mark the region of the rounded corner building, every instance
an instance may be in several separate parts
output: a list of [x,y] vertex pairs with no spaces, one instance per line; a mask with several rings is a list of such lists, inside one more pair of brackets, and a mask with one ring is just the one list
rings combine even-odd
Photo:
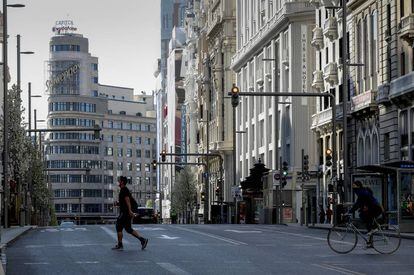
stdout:
[[[131,88],[102,85],[98,84],[98,58],[90,55],[88,39],[74,32],[75,28],[54,27],[55,34],[50,41],[50,57],[48,62],[46,87],[48,96],[48,131],[45,140],[45,159],[47,178],[52,190],[52,199],[56,215],[58,221],[69,219],[79,224],[99,223],[115,219],[117,209],[113,207],[117,189],[117,177],[125,174],[132,184],[131,191],[141,206],[145,206],[148,200],[155,200],[156,190],[156,180],[146,164],[150,162],[149,158],[155,154],[156,150],[151,151],[156,144],[155,119],[144,115],[153,108],[150,96],[142,95],[134,96]],[[98,124],[101,129],[100,138],[96,139],[93,129]],[[141,154],[141,139],[147,144],[148,150]]]

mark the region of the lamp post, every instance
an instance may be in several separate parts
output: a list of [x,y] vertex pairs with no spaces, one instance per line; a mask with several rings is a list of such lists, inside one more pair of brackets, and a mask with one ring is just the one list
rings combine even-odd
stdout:
[[30,55],[35,53],[32,51],[21,51],[20,47],[21,45],[20,40],[21,42],[21,37],[18,33],[17,38],[17,47],[16,45],[17,51],[17,88],[20,94],[21,88],[21,54]]
[[25,6],[21,4],[12,4],[8,5],[7,0],[3,0],[3,64],[3,94],[4,98],[3,107],[4,114],[3,117],[4,122],[3,127],[4,127],[3,132],[3,179],[2,188],[3,194],[4,200],[3,198],[4,207],[1,208],[4,212],[4,227],[7,228],[9,227],[8,218],[8,199],[9,195],[8,178],[8,161],[9,156],[8,139],[7,129],[9,128],[8,119],[8,104],[7,100],[8,94],[8,61],[7,40],[8,36],[7,29],[7,7],[20,8]]

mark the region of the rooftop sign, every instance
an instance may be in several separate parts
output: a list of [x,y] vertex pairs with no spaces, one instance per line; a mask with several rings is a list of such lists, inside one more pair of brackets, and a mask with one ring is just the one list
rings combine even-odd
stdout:
[[73,21],[71,20],[61,20],[55,22],[55,26],[52,29],[52,31],[56,34],[69,34],[73,33],[78,30],[77,29],[74,25]]

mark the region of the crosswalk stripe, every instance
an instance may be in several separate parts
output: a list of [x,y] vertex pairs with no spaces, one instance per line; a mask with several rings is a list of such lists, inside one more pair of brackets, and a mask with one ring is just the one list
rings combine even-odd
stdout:
[[[102,229],[109,235],[114,239],[117,241],[117,233],[110,229],[106,227],[102,226],[100,226],[101,228]],[[123,243],[129,243],[129,241],[124,238],[123,241]]]
[[160,266],[170,272],[177,275],[188,275],[191,274],[178,267],[170,263],[156,263]]

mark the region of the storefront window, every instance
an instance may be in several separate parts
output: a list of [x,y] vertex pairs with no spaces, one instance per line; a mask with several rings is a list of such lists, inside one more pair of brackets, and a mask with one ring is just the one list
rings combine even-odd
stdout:
[[414,179],[413,174],[409,173],[402,173],[401,176],[401,215],[402,219],[414,219]]

